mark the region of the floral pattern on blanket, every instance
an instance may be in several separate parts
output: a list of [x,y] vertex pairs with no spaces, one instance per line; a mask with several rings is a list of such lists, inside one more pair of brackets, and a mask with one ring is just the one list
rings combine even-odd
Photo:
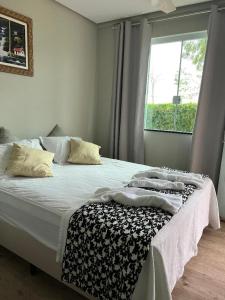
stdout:
[[[112,201],[108,203],[96,203],[83,206],[74,213],[70,220],[68,228],[67,237],[63,260],[62,273],[62,281],[73,284],[90,295],[102,300],[114,300],[131,299],[133,293],[141,271],[150,249],[151,241],[160,229],[169,222],[172,217],[170,213],[166,212],[159,208],[147,207],[127,207]],[[181,192],[173,191],[159,191],[173,194],[182,194],[183,205],[196,188],[191,185],[186,185],[185,190]]]

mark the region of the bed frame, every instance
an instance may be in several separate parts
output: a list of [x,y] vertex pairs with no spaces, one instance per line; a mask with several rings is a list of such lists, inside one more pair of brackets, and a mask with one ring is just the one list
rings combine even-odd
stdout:
[[[90,300],[98,300],[92,296],[87,294],[72,284],[68,284],[61,281],[61,274],[62,270],[61,263],[56,263],[56,251],[49,248],[41,243],[24,231],[0,219],[0,245],[19,256],[32,265],[37,268],[43,271],[54,278],[83,296]],[[147,258],[145,263],[139,276],[139,279],[132,297],[132,300],[148,299],[151,298],[152,292],[154,288],[151,284],[152,280],[151,276],[153,265],[152,252]],[[167,291],[162,291],[161,286],[161,282],[157,282],[156,285],[159,291],[159,299],[171,299],[170,293],[169,295]],[[160,257],[158,257],[158,266],[160,271],[163,267],[163,263]],[[156,251],[153,250],[155,256],[158,256]],[[162,281],[167,279],[161,276]],[[151,271],[149,275],[149,270]]]
[[[28,262],[34,266],[45,272],[56,279],[62,283],[61,278],[61,265],[56,262],[56,252],[47,247],[33,238],[27,233],[1,220],[0,221],[0,244],[7,249],[14,253]],[[86,294],[82,291],[73,285],[63,283],[71,288],[88,299],[94,300],[96,299]]]
[[[171,292],[177,281],[182,275],[185,264],[197,253],[197,245],[202,235],[203,229],[209,224],[215,229],[220,228],[220,224],[218,211],[218,207],[215,190],[213,184],[208,181],[205,189],[196,191],[196,193],[187,204],[184,209],[174,216],[169,223],[160,230],[160,234],[156,235],[152,244],[147,258],[141,272],[133,295],[132,300],[137,300],[160,299],[167,300],[171,299]],[[3,220],[0,220],[0,245],[13,252],[30,263],[61,282],[61,264],[56,262],[56,252],[39,242],[29,234],[22,230]],[[65,284],[88,299],[93,300],[97,300],[71,284]],[[181,231],[175,229],[182,224],[186,226],[189,238]],[[170,258],[169,263],[165,263],[169,253]],[[174,247],[178,240],[180,247]],[[180,267],[170,269],[171,265]],[[165,272],[169,275],[169,282]],[[180,251],[182,247],[183,251]]]
[[[71,288],[78,293],[83,296],[90,300],[98,300],[92,296],[87,294],[72,284],[68,284],[61,281],[61,274],[62,270],[61,263],[56,263],[56,251],[49,248],[41,243],[24,231],[0,219],[0,245],[19,256],[29,263],[34,267],[33,269],[38,268],[59,281],[63,284]],[[132,300],[137,300],[144,299],[149,294],[148,291],[153,289],[150,283],[151,279],[148,273],[149,269],[152,264],[152,259],[149,254],[145,263],[139,276],[139,279],[137,284],[133,295]],[[169,293],[168,295],[166,291],[166,299],[171,299]],[[159,257],[158,265],[162,268],[161,262]],[[146,282],[145,277],[148,281]]]

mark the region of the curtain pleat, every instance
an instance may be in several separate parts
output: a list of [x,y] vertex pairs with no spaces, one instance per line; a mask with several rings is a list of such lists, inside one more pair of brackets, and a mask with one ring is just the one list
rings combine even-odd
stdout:
[[131,21],[121,22],[117,29],[115,38],[116,44],[113,88],[112,99],[112,112],[111,125],[110,148],[110,153],[112,158],[124,160],[139,163],[144,163],[144,115],[147,79],[149,55],[151,40],[151,26],[144,18],[139,26],[132,26]]
[[225,117],[225,13],[218,11],[216,6],[214,6],[210,18],[208,32],[208,41],[204,68],[199,100],[196,122],[193,135],[191,171],[206,174],[211,178],[217,187],[220,168],[223,144]]

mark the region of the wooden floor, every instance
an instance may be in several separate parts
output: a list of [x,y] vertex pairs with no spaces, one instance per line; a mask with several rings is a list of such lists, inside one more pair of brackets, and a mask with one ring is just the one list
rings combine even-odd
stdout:
[[[222,228],[218,232],[211,229],[206,229],[199,245],[199,251],[198,256],[192,259],[186,266],[184,276],[177,284],[173,292],[173,300],[225,300],[225,223],[222,223]],[[8,251],[0,247],[0,299],[3,300],[86,300],[86,299],[47,275],[41,272],[37,275],[33,277],[29,275],[29,264]]]
[[199,244],[199,252],[197,256],[193,258],[185,267],[185,272],[183,276],[177,284],[173,292],[173,300],[225,300],[225,223],[221,223],[221,230],[217,231],[207,228],[204,233],[202,238]]

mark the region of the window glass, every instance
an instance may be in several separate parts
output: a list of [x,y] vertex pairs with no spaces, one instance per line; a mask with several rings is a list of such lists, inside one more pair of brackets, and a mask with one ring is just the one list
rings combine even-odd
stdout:
[[193,131],[195,120],[200,89],[202,75],[205,55],[207,42],[206,35],[200,38],[198,33],[198,37],[192,36],[192,38],[179,37],[174,40],[174,36],[169,42],[167,37],[164,43],[162,38],[159,43],[153,43],[151,47],[150,62],[148,75],[147,94],[145,114],[145,129],[156,130],[185,132],[189,133]]

